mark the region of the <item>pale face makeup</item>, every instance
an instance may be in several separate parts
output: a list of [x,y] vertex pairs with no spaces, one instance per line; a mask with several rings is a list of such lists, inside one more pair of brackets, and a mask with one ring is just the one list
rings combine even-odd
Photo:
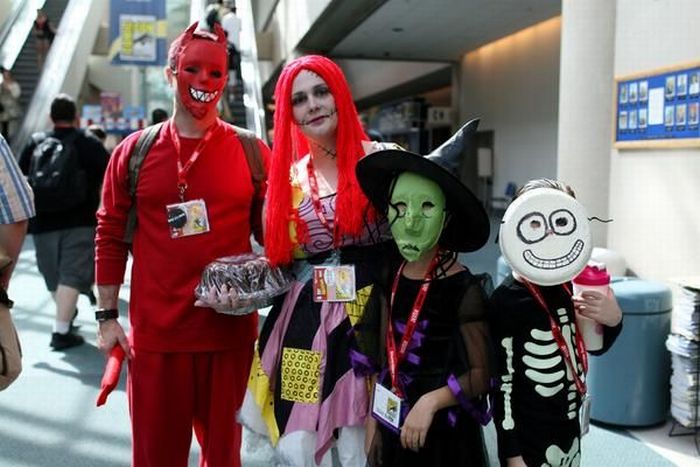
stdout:
[[304,135],[311,140],[328,144],[328,140],[334,142],[338,121],[335,100],[326,82],[319,75],[307,70],[301,70],[292,83],[292,92],[291,101],[294,120]]

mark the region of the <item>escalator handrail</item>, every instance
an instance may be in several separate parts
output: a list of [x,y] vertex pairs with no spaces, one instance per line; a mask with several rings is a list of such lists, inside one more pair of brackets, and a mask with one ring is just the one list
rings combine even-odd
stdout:
[[245,33],[241,30],[241,63],[244,93],[244,103],[246,110],[247,127],[263,140],[267,142],[267,132],[265,124],[262,95],[262,86],[258,62],[257,47],[252,2],[251,0],[239,0],[238,10]]
[[[14,8],[8,17],[3,26],[0,30],[0,49],[1,51],[5,41],[9,35],[15,23],[26,6],[29,0],[21,0],[20,2],[16,3]],[[7,64],[3,63],[4,57],[0,54],[0,65],[6,65],[9,69],[11,64]]]

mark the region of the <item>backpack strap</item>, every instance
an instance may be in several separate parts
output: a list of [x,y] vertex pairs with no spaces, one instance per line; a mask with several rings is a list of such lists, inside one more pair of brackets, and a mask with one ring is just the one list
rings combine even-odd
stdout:
[[128,191],[132,201],[127,217],[126,228],[124,236],[125,243],[131,244],[133,239],[133,234],[136,227],[136,192],[140,170],[145,158],[160,132],[163,122],[145,128],[139,136],[135,146],[129,157],[128,186]]
[[251,230],[257,242],[261,245],[263,244],[262,212],[264,201],[264,189],[267,177],[259,146],[258,139],[253,132],[232,125],[240,141],[243,148],[249,169],[254,190],[254,196],[251,204],[250,221]]
[[[251,230],[254,234],[256,241],[262,245],[263,238],[262,229],[262,211],[264,200],[263,196],[266,174],[264,165],[258,144],[258,140],[253,132],[231,125],[238,137],[242,145],[251,176],[254,192],[250,215]],[[129,157],[128,189],[132,202],[127,218],[124,240],[128,244],[132,243],[134,231],[136,227],[136,191],[140,169],[146,156],[159,134],[163,123],[159,123],[148,127],[141,133],[133,150]]]

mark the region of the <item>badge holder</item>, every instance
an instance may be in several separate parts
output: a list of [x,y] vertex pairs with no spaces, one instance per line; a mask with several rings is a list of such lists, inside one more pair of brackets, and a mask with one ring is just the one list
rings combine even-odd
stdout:
[[398,434],[400,430],[403,420],[403,400],[390,390],[378,383],[374,384],[374,394],[372,404],[372,416],[384,426]]
[[340,253],[336,249],[329,259],[322,265],[313,267],[313,298],[315,302],[347,302],[356,300],[356,292],[355,269],[354,265],[340,265]]
[[590,426],[591,397],[587,392],[582,398],[581,402],[581,406],[579,414],[579,418],[581,431],[581,436],[585,435],[589,432]]
[[206,233],[210,231],[207,212],[206,203],[202,198],[185,202],[171,204],[166,206],[168,226],[171,238],[178,238]]

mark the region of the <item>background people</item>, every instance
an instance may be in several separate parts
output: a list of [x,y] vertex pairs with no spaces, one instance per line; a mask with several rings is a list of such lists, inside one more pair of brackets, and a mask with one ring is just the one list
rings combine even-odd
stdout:
[[19,98],[21,94],[21,89],[19,84],[13,77],[10,71],[0,65],[0,73],[2,76],[0,83],[0,131],[2,135],[9,144],[10,140],[10,133],[14,122],[20,118],[21,114],[21,110],[19,102]]
[[0,341],[3,355],[0,364],[0,387],[5,388],[15,380],[21,371],[21,349],[18,336],[14,327],[10,313],[13,303],[8,296],[7,292],[11,275],[14,269],[27,231],[28,219],[34,216],[33,194],[4,138],[0,134],[0,294],[0,334],[5,338]]
[[[108,153],[98,140],[77,128],[77,112],[75,103],[69,95],[61,94],[52,101],[50,115],[54,127],[51,132],[34,134],[22,152],[19,162],[23,172],[27,174],[35,194],[37,216],[30,221],[30,231],[33,235],[36,251],[37,265],[56,304],[56,319],[50,345],[55,350],[62,350],[82,344],[85,339],[73,329],[72,323],[79,311],[76,307],[79,293],[90,293],[94,279],[94,263],[95,215],[99,202],[99,191],[109,157]],[[59,182],[55,185],[42,174],[54,172],[60,173]]]
[[161,108],[157,108],[152,111],[151,116],[151,125],[153,125],[167,120],[168,116],[167,111]]
[[37,9],[37,15],[33,25],[32,32],[35,38],[38,69],[41,70],[46,59],[47,54],[54,39],[56,32],[51,24],[49,19],[45,12],[41,9]]
[[234,88],[241,75],[240,64],[241,64],[240,47],[241,20],[237,14],[235,4],[229,1],[224,3],[228,10],[223,16],[221,20],[221,24],[226,33],[229,52],[229,80],[228,84],[229,88]]

